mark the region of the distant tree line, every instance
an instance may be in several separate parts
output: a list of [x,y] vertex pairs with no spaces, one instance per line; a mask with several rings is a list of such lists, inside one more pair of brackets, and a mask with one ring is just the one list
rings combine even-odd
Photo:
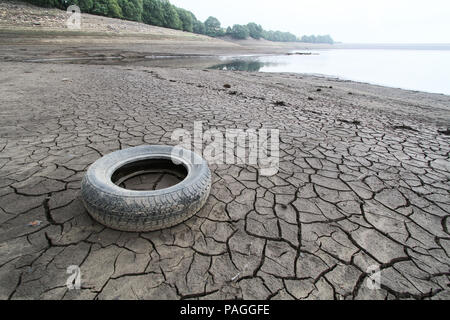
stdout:
[[333,44],[334,42],[334,41],[330,35],[317,35],[319,36],[312,35],[308,36],[304,35],[300,40],[301,42],[310,43],[324,43]]
[[334,42],[329,35],[323,36],[304,36],[300,39],[293,34],[288,32],[274,31],[266,31],[261,26],[253,22],[246,25],[240,25],[236,24],[226,29],[222,28],[220,21],[214,17],[209,17],[205,22],[199,21],[192,12],[172,5],[168,0],[24,0],[30,3],[40,6],[47,7],[55,7],[64,9],[73,4],[78,5],[83,13],[88,13],[110,17],[142,22],[147,24],[206,35],[213,37],[219,37],[227,35],[237,39],[246,39],[250,37],[254,39],[265,39],[270,41],[287,42],[332,43]]
[[246,25],[242,25],[236,24],[226,29],[225,34],[230,36],[236,39],[246,39],[250,37],[254,39],[265,39],[270,41],[289,42],[294,42],[300,40],[293,34],[288,32],[274,31],[268,31],[264,30],[261,26],[253,22]]

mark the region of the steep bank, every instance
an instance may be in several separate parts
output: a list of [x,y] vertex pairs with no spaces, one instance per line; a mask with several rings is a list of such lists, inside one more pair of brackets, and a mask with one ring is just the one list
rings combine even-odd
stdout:
[[307,45],[299,43],[279,43],[261,40],[250,40],[238,41],[227,39],[219,39],[191,33],[148,25],[141,23],[87,14],[82,14],[81,30],[69,30],[66,25],[66,21],[69,16],[65,11],[38,7],[21,2],[11,1],[0,2],[0,58],[18,60],[47,56],[52,57],[65,57],[99,55],[108,56],[112,53],[138,57],[155,54],[222,55],[246,54],[284,53],[294,50],[301,50],[315,47],[315,45]]

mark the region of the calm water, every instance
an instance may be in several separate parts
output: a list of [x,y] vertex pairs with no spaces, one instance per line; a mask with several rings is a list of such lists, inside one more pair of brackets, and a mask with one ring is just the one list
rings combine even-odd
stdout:
[[445,94],[450,95],[450,50],[387,50],[379,49],[375,50],[367,49],[337,49],[333,50],[319,50],[310,55],[294,55],[246,57],[215,66],[213,68],[233,70],[271,72],[287,72],[317,74],[337,77],[344,79],[370,83],[399,88]]

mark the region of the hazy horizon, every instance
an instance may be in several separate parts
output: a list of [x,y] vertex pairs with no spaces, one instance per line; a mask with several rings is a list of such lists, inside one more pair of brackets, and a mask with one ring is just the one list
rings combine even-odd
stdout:
[[225,7],[223,1],[199,0],[192,1],[182,0],[170,0],[174,5],[184,8],[193,12],[199,20],[205,21],[209,16],[214,16],[219,19],[223,27],[254,22],[260,24],[267,30],[273,30],[288,31],[298,36],[314,34],[330,34],[336,42],[363,44],[437,44],[450,43],[450,2],[443,0],[431,0],[426,2],[417,0],[379,0],[370,4],[356,0],[343,0],[338,2],[331,0],[313,1],[295,0],[278,0],[275,5],[273,1],[265,0],[228,0]]

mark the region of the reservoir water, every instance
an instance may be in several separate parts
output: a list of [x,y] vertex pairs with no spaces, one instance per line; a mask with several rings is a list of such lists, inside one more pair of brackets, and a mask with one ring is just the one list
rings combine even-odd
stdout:
[[238,70],[245,71],[304,73],[336,77],[343,79],[369,83],[398,88],[436,93],[450,94],[450,50],[375,49],[331,49],[327,50],[304,51],[300,54],[255,56],[241,57],[234,59],[226,58],[223,64],[216,65],[212,68],[219,69]]

